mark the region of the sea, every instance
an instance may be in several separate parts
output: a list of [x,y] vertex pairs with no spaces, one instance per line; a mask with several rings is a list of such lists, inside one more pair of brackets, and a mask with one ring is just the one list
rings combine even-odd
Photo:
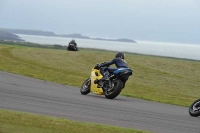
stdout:
[[142,41],[138,41],[136,40],[137,43],[124,42],[108,41],[97,40],[85,39],[70,38],[60,37],[52,37],[42,36],[28,35],[16,34],[22,39],[28,42],[42,44],[49,45],[53,45],[57,44],[58,45],[67,46],[69,42],[73,39],[75,40],[79,48],[88,48],[101,49],[113,51],[121,51],[126,52],[139,54],[150,55],[168,57],[186,59],[196,60],[200,61],[200,44],[194,44],[174,43],[158,42]]

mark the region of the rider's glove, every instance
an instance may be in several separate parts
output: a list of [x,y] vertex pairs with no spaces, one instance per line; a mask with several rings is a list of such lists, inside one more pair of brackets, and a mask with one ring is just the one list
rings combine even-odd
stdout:
[[101,65],[100,64],[96,64],[94,68],[95,69],[100,69],[101,67]]

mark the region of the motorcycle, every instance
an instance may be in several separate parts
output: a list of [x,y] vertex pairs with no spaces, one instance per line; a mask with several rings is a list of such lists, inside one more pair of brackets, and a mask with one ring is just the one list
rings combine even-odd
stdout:
[[195,101],[194,101],[189,108],[189,113],[191,116],[196,117],[200,116],[200,99],[199,99]]
[[[99,64],[96,64],[92,69],[90,78],[87,79],[82,85],[80,90],[81,94],[86,95],[91,92],[97,95],[103,95],[108,99],[113,99],[119,95],[123,88],[125,83],[128,78],[128,77],[132,75],[132,70],[129,68],[114,68],[104,67],[98,68]],[[107,70],[108,74],[106,79],[103,78],[103,74],[102,70]]]
[[67,48],[68,51],[78,51],[78,49],[76,45],[74,44],[69,44],[69,46]]

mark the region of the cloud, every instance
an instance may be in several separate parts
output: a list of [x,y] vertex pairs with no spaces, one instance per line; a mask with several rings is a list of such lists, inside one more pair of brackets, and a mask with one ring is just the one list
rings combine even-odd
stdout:
[[200,34],[199,27],[200,19],[200,1],[198,0],[49,0],[35,0],[31,1],[25,0],[1,0],[0,7],[0,21],[1,19],[0,27],[9,28],[38,29],[62,33],[85,33],[96,36],[100,35],[106,37],[106,36],[114,38],[121,37],[127,37],[133,39],[141,39],[143,38],[155,40],[171,39],[175,40],[177,38],[182,39],[180,38],[186,39],[190,34],[194,40]]

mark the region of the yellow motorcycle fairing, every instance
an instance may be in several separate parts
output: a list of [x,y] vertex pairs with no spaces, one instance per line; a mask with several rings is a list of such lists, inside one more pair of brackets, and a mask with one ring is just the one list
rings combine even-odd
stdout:
[[99,95],[103,95],[104,93],[103,94],[103,89],[101,88],[96,87],[98,86],[98,84],[94,84],[94,82],[97,78],[99,80],[103,77],[101,73],[100,74],[100,70],[94,69],[92,69],[91,74],[91,82],[90,91],[95,94]]

